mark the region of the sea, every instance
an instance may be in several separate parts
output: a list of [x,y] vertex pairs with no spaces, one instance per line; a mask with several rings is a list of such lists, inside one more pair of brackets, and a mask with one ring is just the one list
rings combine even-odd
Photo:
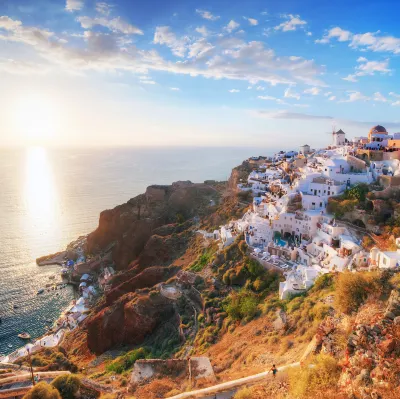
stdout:
[[227,180],[232,168],[250,156],[271,154],[274,150],[258,148],[163,147],[82,149],[53,149],[38,147],[0,150],[0,357],[14,351],[25,343],[17,336],[22,332],[28,332],[33,339],[42,335],[74,298],[74,293],[71,287],[58,290],[47,290],[42,294],[37,294],[38,290],[55,281],[60,281],[60,266],[38,267],[35,261],[37,257],[63,250],[69,242],[97,228],[100,211],[114,207],[145,191],[147,186],[153,184],[169,184],[178,180],[189,180],[202,183],[205,179]]

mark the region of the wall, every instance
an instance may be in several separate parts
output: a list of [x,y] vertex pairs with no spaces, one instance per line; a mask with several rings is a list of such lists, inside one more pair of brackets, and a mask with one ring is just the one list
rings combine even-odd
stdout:
[[366,159],[376,161],[382,161],[385,153],[383,151],[371,150],[360,149],[358,150],[357,151],[357,155],[359,155],[361,159]]
[[391,176],[381,175],[383,176],[379,176],[378,180],[379,184],[385,188],[390,187],[396,187],[400,186],[400,176]]
[[383,155],[383,160],[389,160],[396,159],[400,160],[400,151],[396,151],[392,152],[384,152]]
[[366,169],[366,164],[363,160],[358,158],[351,155],[348,155],[346,159],[349,165],[353,167],[354,170],[360,170],[365,171]]

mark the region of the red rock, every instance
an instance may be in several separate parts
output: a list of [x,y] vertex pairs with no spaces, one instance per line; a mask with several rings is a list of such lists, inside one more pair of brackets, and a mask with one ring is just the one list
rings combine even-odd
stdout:
[[390,353],[395,349],[396,345],[396,341],[393,339],[387,339],[379,344],[378,345],[379,349],[386,355]]

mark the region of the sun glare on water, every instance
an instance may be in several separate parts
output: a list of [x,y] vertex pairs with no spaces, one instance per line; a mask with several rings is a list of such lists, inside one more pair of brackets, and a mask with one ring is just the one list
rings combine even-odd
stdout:
[[37,94],[29,94],[19,97],[16,102],[14,108],[14,123],[19,135],[25,139],[28,144],[35,143],[46,144],[46,140],[50,139],[55,133],[59,116],[56,104],[49,98],[39,93]]

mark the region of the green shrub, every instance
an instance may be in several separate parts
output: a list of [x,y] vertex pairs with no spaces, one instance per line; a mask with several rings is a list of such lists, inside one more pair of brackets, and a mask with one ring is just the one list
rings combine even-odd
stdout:
[[59,392],[56,388],[51,385],[50,385],[43,381],[35,385],[23,398],[24,399],[61,399],[60,393]]
[[244,290],[238,293],[233,293],[228,297],[227,302],[225,306],[225,310],[230,318],[233,320],[241,320],[245,318],[249,320],[254,318],[258,312],[258,308],[259,300],[255,294],[250,291]]
[[62,375],[53,380],[51,384],[53,386],[58,390],[62,398],[63,399],[73,399],[76,395],[80,388],[81,383],[79,378],[75,376],[70,374],[65,374],[67,375]]
[[133,367],[135,361],[141,359],[145,359],[150,353],[144,348],[139,348],[129,352],[124,355],[117,358],[105,367],[108,372],[113,372],[119,374],[121,374],[126,371]]

